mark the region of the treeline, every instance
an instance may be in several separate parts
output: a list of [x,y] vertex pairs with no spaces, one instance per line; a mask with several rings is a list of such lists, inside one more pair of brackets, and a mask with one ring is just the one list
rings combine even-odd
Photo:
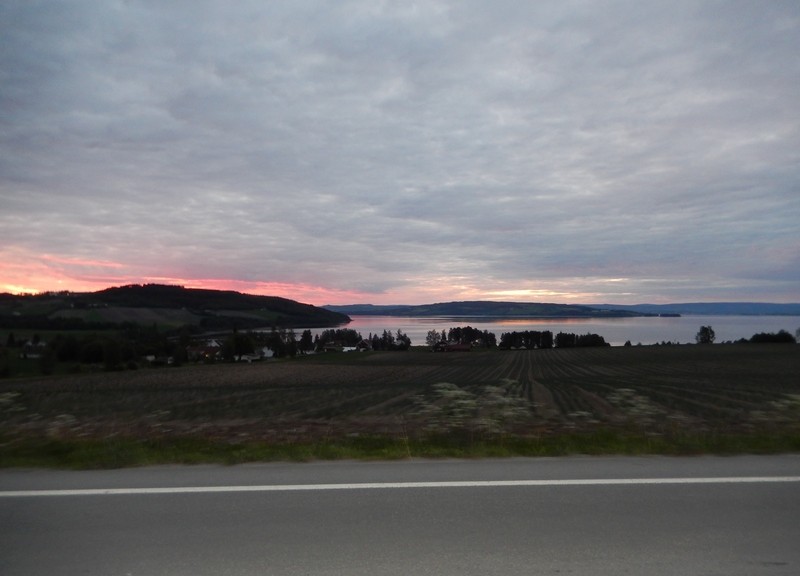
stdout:
[[781,330],[777,333],[759,333],[755,334],[746,342],[755,343],[797,343],[796,337],[785,330]]
[[601,335],[590,333],[581,335],[572,333],[560,332],[554,336],[551,331],[521,331],[501,334],[499,347],[505,349],[546,349],[555,347],[560,348],[587,347],[610,346]]
[[328,348],[360,347],[364,349],[383,351],[401,351],[408,350],[412,344],[410,337],[398,329],[395,333],[385,330],[380,334],[370,334],[365,340],[360,333],[352,329],[344,328],[342,329],[328,329],[320,333],[314,340],[314,348],[318,351],[322,351]]
[[13,375],[11,356],[37,364],[40,372],[46,374],[100,369],[109,371],[137,369],[142,366],[179,366],[188,362],[230,362],[242,360],[246,356],[253,358],[261,357],[264,349],[270,349],[273,357],[293,357],[303,350],[310,351],[314,345],[310,330],[305,331],[299,340],[292,330],[275,330],[264,332],[246,332],[236,331],[212,339],[198,338],[188,327],[169,333],[136,325],[124,330],[83,333],[70,331],[49,335],[46,342],[36,333],[30,338],[17,338],[13,332],[9,333],[4,346],[0,346],[0,376],[5,377]]
[[433,347],[442,344],[468,344],[475,347],[491,348],[497,346],[496,334],[468,326],[464,327],[452,327],[447,331],[443,330],[440,332],[433,330],[429,331],[426,338],[426,345]]
[[379,336],[376,334],[370,334],[368,341],[372,350],[391,351],[405,351],[409,349],[411,345],[411,338],[398,329],[395,334],[386,330]]
[[17,339],[13,333],[9,333],[3,351],[3,359],[0,375],[7,376],[11,375],[8,357],[12,353],[20,358],[38,362],[40,371],[46,375],[54,372],[58,363],[71,365],[71,371],[79,371],[82,365],[98,365],[107,370],[135,369],[143,357],[157,358],[180,357],[180,344],[177,339],[172,339],[162,332],[139,327],[134,327],[127,330],[115,332],[109,331],[86,333],[78,333],[70,331],[53,335],[45,343],[37,333],[31,339]]
[[518,349],[522,348],[529,349],[552,348],[554,344],[554,339],[551,331],[524,331],[520,332],[501,333],[499,347],[505,349],[509,349],[513,348]]
[[349,349],[389,351],[407,351],[411,345],[411,338],[400,330],[393,332],[386,330],[381,334],[371,334],[365,340],[359,332],[349,328],[324,330],[315,337],[309,328],[299,334],[292,329],[274,327],[270,330],[236,330],[214,336],[198,334],[194,328],[186,326],[169,332],[158,330],[156,326],[148,327],[132,324],[121,330],[105,330],[94,332],[77,332],[73,330],[48,334],[46,342],[38,333],[21,338],[11,331],[0,345],[0,377],[9,377],[23,369],[19,362],[26,364],[25,373],[38,364],[38,371],[44,374],[100,369],[108,371],[136,369],[142,366],[179,366],[186,363],[207,363],[249,361],[271,358],[286,358],[309,353]]
[[597,347],[610,346],[610,344],[606,342],[602,336],[596,334],[590,333],[579,335],[571,333],[566,333],[560,332],[555,339],[555,346],[559,348],[586,347]]
[[475,347],[510,349],[539,349],[602,346],[609,345],[602,336],[590,333],[581,335],[577,334],[561,332],[555,335],[550,331],[518,331],[502,333],[499,342],[494,333],[467,326],[451,328],[447,331],[443,330],[439,332],[435,330],[429,331],[426,338],[426,344],[433,348],[446,344],[468,344]]

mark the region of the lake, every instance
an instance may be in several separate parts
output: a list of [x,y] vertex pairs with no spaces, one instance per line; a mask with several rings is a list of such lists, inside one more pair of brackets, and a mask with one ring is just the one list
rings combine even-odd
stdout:
[[[424,345],[429,330],[445,331],[458,326],[469,326],[494,333],[499,341],[501,334],[507,332],[532,330],[541,331],[550,330],[554,335],[561,331],[579,334],[594,333],[604,337],[612,346],[622,346],[628,340],[633,344],[653,344],[662,342],[683,343],[694,343],[696,334],[701,326],[711,326],[716,334],[716,343],[734,341],[743,338],[748,339],[754,334],[762,332],[777,332],[783,329],[794,335],[800,324],[800,316],[726,316],[686,315],[679,317],[643,317],[604,319],[583,318],[579,319],[521,319],[370,316],[352,316],[352,322],[339,327],[354,329],[366,338],[371,334],[382,334],[385,329],[395,333],[399,329],[410,337],[413,345]],[[312,329],[313,334],[321,332],[324,328]],[[302,330],[297,330],[298,337]]]

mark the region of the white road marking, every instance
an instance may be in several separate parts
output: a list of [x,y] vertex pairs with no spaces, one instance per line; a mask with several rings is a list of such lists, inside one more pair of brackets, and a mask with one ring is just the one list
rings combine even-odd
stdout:
[[707,484],[772,483],[800,482],[800,476],[766,476],[762,477],[723,477],[689,478],[591,479],[531,480],[410,482],[321,484],[216,486],[84,489],[38,490],[22,490],[0,491],[0,498],[63,496],[135,495],[214,493],[267,492],[396,489],[442,488],[509,487],[597,486],[634,485]]

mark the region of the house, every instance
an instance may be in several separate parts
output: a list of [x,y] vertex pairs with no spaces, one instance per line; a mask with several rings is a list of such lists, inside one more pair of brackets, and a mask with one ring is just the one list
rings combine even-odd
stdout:
[[323,349],[326,352],[355,352],[353,351],[362,352],[372,350],[371,344],[366,340],[363,339],[354,346],[346,346],[340,341],[326,343]]
[[20,355],[21,358],[30,359],[37,359],[42,357],[46,350],[47,346],[46,342],[39,340],[37,336],[36,338],[26,341],[22,348]]
[[221,354],[222,350],[220,346],[207,345],[193,346],[187,347],[187,357],[189,361],[196,362],[214,361],[221,358]]

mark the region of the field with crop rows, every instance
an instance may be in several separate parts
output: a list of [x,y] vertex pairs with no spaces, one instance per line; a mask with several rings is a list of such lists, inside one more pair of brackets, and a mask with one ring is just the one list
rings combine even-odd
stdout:
[[293,360],[247,364],[205,365],[0,381],[0,433],[6,438],[200,437],[233,442],[248,440],[291,442],[369,434],[395,436],[464,431],[489,437],[500,435],[533,436],[607,429],[635,430],[649,434],[715,431],[745,433],[755,430],[799,431],[800,427],[800,347],[793,345],[691,345],[506,351],[475,351],[464,353],[403,352],[327,354]]

